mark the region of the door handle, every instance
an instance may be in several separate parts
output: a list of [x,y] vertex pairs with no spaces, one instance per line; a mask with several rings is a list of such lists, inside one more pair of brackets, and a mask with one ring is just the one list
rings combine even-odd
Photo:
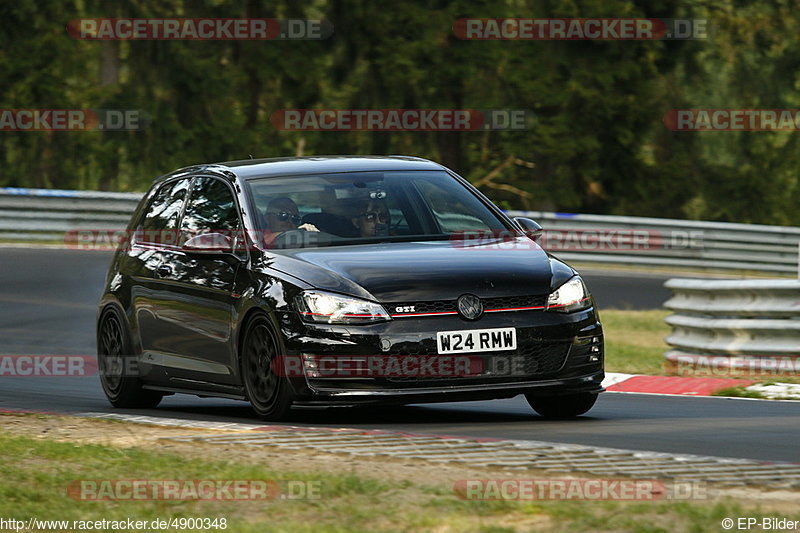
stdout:
[[172,268],[166,265],[161,265],[156,268],[156,274],[160,277],[166,277],[171,275],[172,273]]

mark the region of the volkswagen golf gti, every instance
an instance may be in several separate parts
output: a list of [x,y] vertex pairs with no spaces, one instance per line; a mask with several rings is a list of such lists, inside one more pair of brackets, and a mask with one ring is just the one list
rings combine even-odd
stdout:
[[291,417],[291,407],[440,402],[510,398],[522,393],[535,411],[546,417],[574,417],[589,411],[603,387],[603,333],[594,301],[579,273],[537,245],[542,229],[533,219],[509,218],[464,178],[437,163],[414,157],[331,156],[249,160],[187,167],[157,178],[137,209],[110,266],[97,317],[98,366],[103,390],[114,407],[155,407],[165,395],[180,393],[249,401],[257,415],[270,421]]

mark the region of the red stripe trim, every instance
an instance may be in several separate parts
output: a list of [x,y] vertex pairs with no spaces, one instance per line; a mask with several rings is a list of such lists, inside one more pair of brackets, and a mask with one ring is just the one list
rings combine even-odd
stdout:
[[[506,308],[490,309],[484,310],[484,313],[503,312],[537,310],[541,310],[548,309],[548,306],[531,306],[529,307],[522,307]],[[390,314],[392,318],[400,317],[421,316],[430,316],[453,315],[459,314],[454,311],[452,312],[415,313],[397,314]],[[549,308],[557,308],[564,307],[578,303],[587,301],[591,298],[585,298],[568,304],[551,306]]]
[[389,315],[394,318],[397,317],[420,316],[431,316],[452,315],[456,315],[458,312],[453,311],[451,312],[443,312],[421,313],[415,313],[395,314]]

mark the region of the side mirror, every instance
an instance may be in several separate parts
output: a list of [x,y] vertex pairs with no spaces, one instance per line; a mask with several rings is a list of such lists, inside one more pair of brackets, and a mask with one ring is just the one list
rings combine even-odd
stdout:
[[542,235],[543,229],[537,222],[531,219],[523,217],[514,217],[514,222],[522,229],[523,233],[535,242],[538,242]]
[[230,237],[224,234],[218,233],[208,233],[194,236],[187,240],[182,246],[181,250],[188,253],[203,254],[210,254],[233,253],[233,243]]

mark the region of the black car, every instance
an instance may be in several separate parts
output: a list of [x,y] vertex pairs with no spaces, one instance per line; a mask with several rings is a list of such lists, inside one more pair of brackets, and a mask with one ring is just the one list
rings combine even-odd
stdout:
[[258,415],[271,420],[287,418],[291,406],[402,404],[507,398],[522,394],[541,416],[568,417],[587,412],[603,389],[603,334],[594,302],[577,272],[536,245],[541,228],[531,219],[510,219],[464,179],[437,163],[414,157],[355,157],[336,156],[249,160],[187,167],[157,178],[132,217],[126,244],[118,249],[110,267],[97,319],[98,359],[102,384],[109,401],[117,407],[154,407],[166,394],[181,393],[248,400]]

